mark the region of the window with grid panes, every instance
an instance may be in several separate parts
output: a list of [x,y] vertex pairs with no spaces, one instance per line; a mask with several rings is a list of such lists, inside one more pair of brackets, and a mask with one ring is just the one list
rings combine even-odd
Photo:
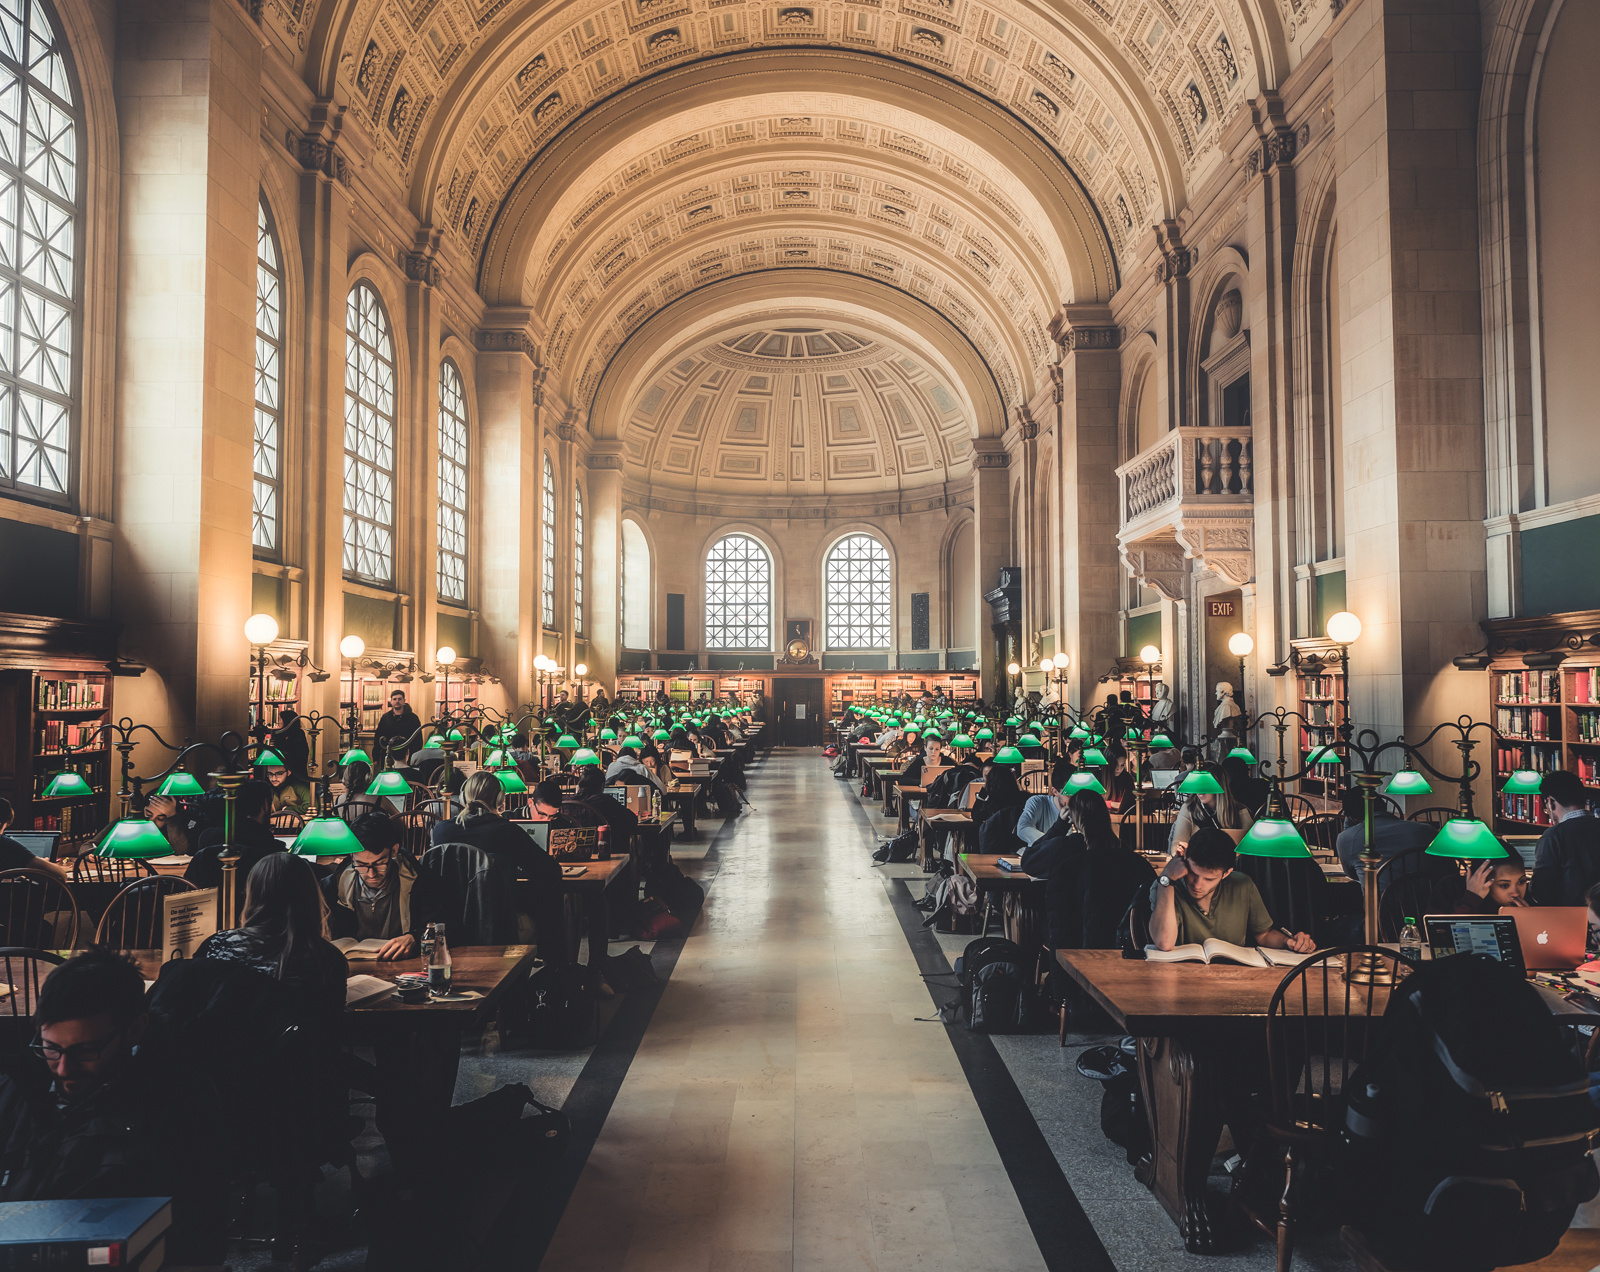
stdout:
[[574,518],[573,631],[578,636],[584,635],[584,509],[581,488],[574,487]]
[[709,650],[770,650],[772,646],[772,562],[764,546],[748,535],[730,534],[715,543],[707,556],[705,594],[705,647]]
[[67,502],[72,472],[76,408],[76,330],[80,264],[77,243],[81,227],[79,110],[54,12],[39,0],[11,0],[0,6],[0,488],[54,502]]
[[256,283],[255,398],[253,462],[252,544],[257,554],[276,556],[280,553],[281,493],[282,379],[283,349],[283,276],[281,255],[275,230],[264,196],[258,199],[258,251]]
[[394,464],[396,421],[396,379],[392,336],[388,317],[374,288],[361,281],[347,295],[343,568],[345,575],[371,584],[392,585],[394,556]]
[[550,457],[547,452],[544,456],[541,523],[542,533],[542,622],[545,627],[553,629],[555,622],[555,575],[554,562],[555,540],[556,496],[554,472]]
[[437,573],[438,596],[442,600],[465,604],[467,599],[467,533],[468,425],[463,380],[453,360],[446,359],[441,362],[439,392],[438,446]]
[[857,533],[841,539],[828,554],[825,566],[825,591],[827,626],[826,648],[843,650],[888,648],[891,644],[891,612],[892,586],[890,557],[885,547],[873,536]]

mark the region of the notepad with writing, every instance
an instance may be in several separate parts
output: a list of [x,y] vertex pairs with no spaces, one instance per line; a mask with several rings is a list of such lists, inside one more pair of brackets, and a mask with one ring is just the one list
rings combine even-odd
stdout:
[[378,938],[370,938],[362,940],[347,937],[334,940],[330,943],[343,952],[348,960],[377,959],[379,953],[389,942]]
[[1310,956],[1292,951],[1261,947],[1243,947],[1215,938],[1209,938],[1202,944],[1184,944],[1165,952],[1147,944],[1145,951],[1147,961],[1156,962],[1198,961],[1203,963],[1228,962],[1259,968],[1296,966]]
[[364,975],[358,975],[347,978],[346,1007],[394,989],[394,983],[376,977]]

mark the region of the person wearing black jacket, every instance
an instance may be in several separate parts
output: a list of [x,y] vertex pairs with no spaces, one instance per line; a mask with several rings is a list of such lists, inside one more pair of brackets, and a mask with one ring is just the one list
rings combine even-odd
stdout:
[[1052,949],[1115,949],[1118,925],[1139,888],[1149,886],[1156,874],[1148,861],[1119,842],[1103,797],[1086,789],[1070,796],[1067,814],[1022,853],[1022,868],[1029,876],[1046,878],[1047,941]]
[[373,755],[378,767],[384,767],[391,749],[400,757],[407,755],[412,747],[421,741],[421,721],[409,706],[404,693],[397,689],[389,694],[389,708],[380,717],[373,736]]
[[978,827],[979,853],[1005,855],[1019,851],[1022,845],[1015,832],[1016,822],[1029,797],[1018,785],[1016,765],[994,764],[987,773],[983,790],[974,801],[972,811],[973,824]]
[[555,889],[559,895],[561,874],[559,864],[522,829],[513,825],[498,813],[502,792],[498,779],[492,771],[480,770],[467,779],[461,793],[463,804],[461,812],[453,819],[436,823],[431,829],[431,844],[467,844],[490,854],[505,857],[513,864],[519,876],[543,889]]
[[1555,822],[1544,831],[1537,845],[1533,875],[1533,893],[1540,905],[1581,906],[1590,888],[1600,882],[1600,820],[1587,810],[1587,791],[1578,775],[1568,770],[1555,770],[1544,775],[1540,790],[1552,803]]
[[[285,846],[275,835],[267,823],[272,799],[272,788],[265,782],[250,780],[238,786],[235,801],[235,847],[239,854],[235,877],[237,885],[242,887],[256,864],[269,854],[284,851]],[[219,887],[222,881],[221,857],[223,852],[224,830],[220,825],[201,832],[199,846],[185,871],[184,879],[200,888]]]
[[293,707],[287,706],[280,709],[279,726],[271,735],[271,747],[284,760],[290,783],[309,781],[309,742],[300,722],[298,714]]
[[331,938],[376,939],[387,942],[377,956],[380,960],[409,957],[416,953],[428,923],[442,919],[447,909],[443,882],[433,871],[399,849],[397,832],[390,818],[379,812],[361,817],[351,828],[363,847],[324,881],[323,890],[329,906],[329,929]]
[[586,766],[577,791],[576,801],[595,813],[608,828],[610,850],[613,855],[619,855],[627,850],[638,824],[638,817],[605,792],[606,779],[599,766]]

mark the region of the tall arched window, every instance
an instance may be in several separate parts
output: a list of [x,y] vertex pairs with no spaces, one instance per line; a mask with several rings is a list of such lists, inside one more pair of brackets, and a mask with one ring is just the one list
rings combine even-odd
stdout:
[[772,646],[772,562],[765,548],[755,539],[743,534],[730,534],[714,543],[708,555],[706,565],[705,602],[705,647],[709,650],[770,650]]
[[892,586],[890,557],[884,546],[870,534],[851,534],[838,541],[830,551],[825,563],[826,648],[843,650],[888,648],[892,643]]
[[390,324],[376,291],[364,280],[351,289],[347,300],[343,568],[346,575],[367,582],[392,586],[394,554],[394,465],[396,422],[396,377]]
[[650,649],[650,621],[652,588],[650,550],[644,534],[636,522],[626,518],[622,524],[622,550],[619,581],[621,596],[622,630],[622,644],[624,648],[643,650]]
[[440,368],[438,434],[437,586],[440,600],[465,604],[467,599],[467,545],[468,421],[462,377],[453,361],[444,359]]
[[281,468],[283,325],[283,268],[277,237],[265,196],[258,199],[258,251],[256,284],[255,397],[253,464],[252,545],[258,555],[278,556],[280,549]]
[[41,0],[7,6],[0,20],[0,274],[0,487],[62,503],[68,498],[73,460],[76,378],[76,326],[79,285],[78,235],[81,209],[78,173],[80,139],[75,96],[59,38]]
[[541,527],[542,531],[542,622],[545,627],[553,628],[555,624],[555,568],[554,564],[556,511],[556,492],[553,466],[549,454],[544,454]]
[[584,576],[585,572],[584,543],[585,528],[583,499],[580,486],[574,488],[574,519],[573,630],[578,637],[584,635]]

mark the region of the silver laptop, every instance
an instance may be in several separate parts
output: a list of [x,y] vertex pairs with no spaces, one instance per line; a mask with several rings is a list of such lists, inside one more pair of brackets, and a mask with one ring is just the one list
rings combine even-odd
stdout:
[[520,827],[528,834],[541,849],[548,850],[548,845],[550,830],[550,822],[542,821],[514,820],[512,824]]
[[58,831],[23,831],[13,830],[7,832],[7,836],[27,849],[36,857],[47,859],[51,858],[62,832]]
[[1151,769],[1147,771],[1154,788],[1163,789],[1170,787],[1185,774],[1176,769]]

